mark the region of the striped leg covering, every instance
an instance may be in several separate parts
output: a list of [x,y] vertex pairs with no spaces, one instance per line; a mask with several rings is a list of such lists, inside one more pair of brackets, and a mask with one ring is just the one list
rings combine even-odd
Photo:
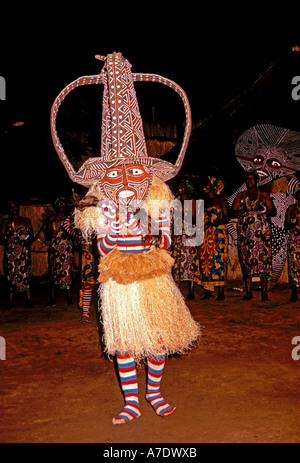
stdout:
[[122,424],[132,420],[132,419],[137,418],[141,415],[141,411],[139,406],[138,393],[138,387],[136,369],[135,362],[133,358],[127,355],[123,355],[117,351],[116,355],[119,374],[122,390],[124,394],[125,406],[123,410],[116,416],[112,420],[113,424]]
[[165,355],[157,357],[152,356],[148,358],[148,367],[147,388],[146,399],[152,406],[156,413],[160,416],[165,417],[169,415],[174,411],[176,407],[171,406],[166,402],[161,394],[160,390],[160,386],[162,378],[165,362]]
[[82,294],[82,315],[81,322],[88,322],[89,320],[90,304],[91,306],[92,294],[93,290],[91,289],[83,289]]

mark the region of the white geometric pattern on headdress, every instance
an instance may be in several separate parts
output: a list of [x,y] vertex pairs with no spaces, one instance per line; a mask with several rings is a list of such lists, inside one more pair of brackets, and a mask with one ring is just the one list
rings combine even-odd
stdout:
[[[183,161],[191,131],[191,114],[189,102],[183,89],[174,82],[158,75],[152,74],[131,73],[131,64],[123,58],[122,54],[114,52],[106,57],[96,56],[105,62],[100,74],[95,76],[83,76],[71,83],[62,90],[53,103],[51,111],[51,132],[54,146],[72,181],[90,187],[95,181],[100,179],[107,168],[126,163],[134,163],[148,166],[152,172],[165,181],[170,179],[176,175],[180,169]],[[175,164],[156,158],[148,157],[146,147],[142,123],[133,83],[136,81],[158,82],[168,86],[178,93],[184,105],[186,118],[186,124],[181,149]],[[63,100],[73,89],[82,85],[89,85],[93,84],[104,84],[102,115],[101,150],[101,157],[89,158],[76,173],[64,150],[59,139],[56,128],[56,119],[59,108]]]
[[290,170],[294,172],[300,170],[300,133],[283,128],[268,124],[260,124],[252,127],[245,131],[239,138],[235,146],[235,153],[239,161],[245,170],[247,170],[251,167],[247,164],[247,159],[253,159],[254,156],[260,152],[264,153],[268,156],[272,155],[276,158],[280,159],[281,163]]

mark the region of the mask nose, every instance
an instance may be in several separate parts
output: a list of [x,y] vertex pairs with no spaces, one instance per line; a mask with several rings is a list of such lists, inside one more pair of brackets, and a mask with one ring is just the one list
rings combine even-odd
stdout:
[[[267,159],[266,157],[263,161],[262,165],[260,169],[257,170],[261,171],[266,177],[267,175],[267,177],[271,175],[270,169],[268,168]],[[260,177],[262,177],[261,174]]]
[[262,169],[265,170],[266,170],[267,166],[267,160],[266,156],[263,160],[262,165]]
[[124,186],[128,186],[128,182],[126,170],[126,166],[124,164],[122,167],[122,182]]

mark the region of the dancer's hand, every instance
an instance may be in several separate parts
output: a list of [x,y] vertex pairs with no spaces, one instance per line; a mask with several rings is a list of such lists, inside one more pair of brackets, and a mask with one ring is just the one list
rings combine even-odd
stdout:
[[108,220],[111,222],[116,222],[118,218],[117,215],[117,210],[114,204],[111,202],[107,200],[103,200],[101,206],[103,213],[107,220]]
[[142,237],[144,242],[143,244],[146,246],[157,246],[159,243],[159,236],[151,235],[145,235]]

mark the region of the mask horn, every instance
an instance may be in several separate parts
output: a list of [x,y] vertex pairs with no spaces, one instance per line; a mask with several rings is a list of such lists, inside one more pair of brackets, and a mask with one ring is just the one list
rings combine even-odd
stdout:
[[[63,89],[56,98],[52,106],[50,119],[51,131],[52,138],[55,149],[67,172],[71,180],[76,183],[89,187],[98,177],[92,178],[89,176],[81,175],[82,170],[76,172],[73,166],[69,160],[66,154],[58,136],[56,126],[56,120],[58,111],[60,106],[62,102],[71,91],[76,88],[85,85],[100,84],[104,84],[104,77],[101,73],[97,75],[87,76],[83,76],[79,78],[72,82]],[[91,165],[96,162],[97,158],[92,158],[88,160]]]
[[137,81],[154,82],[163,84],[169,87],[179,94],[182,100],[184,106],[186,122],[185,127],[183,139],[180,151],[176,161],[174,165],[174,177],[178,172],[182,165],[187,148],[191,132],[192,126],[191,108],[190,107],[189,101],[185,92],[178,84],[171,80],[156,74],[132,73],[133,81]]

